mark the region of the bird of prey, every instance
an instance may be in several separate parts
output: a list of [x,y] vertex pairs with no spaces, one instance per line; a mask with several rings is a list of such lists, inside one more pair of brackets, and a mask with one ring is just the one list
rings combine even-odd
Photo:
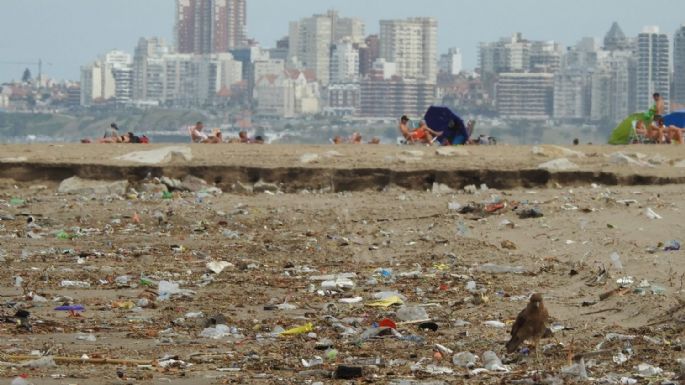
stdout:
[[15,315],[16,322],[18,328],[22,328],[27,330],[30,332],[32,331],[32,327],[28,319],[30,317],[30,313],[28,311],[24,310],[18,310]]
[[512,327],[511,334],[511,339],[507,342],[506,347],[508,353],[513,353],[526,339],[536,347],[539,339],[545,335],[547,329],[546,326],[549,316],[545,307],[544,307],[542,295],[537,293],[532,295],[528,304],[518,315]]

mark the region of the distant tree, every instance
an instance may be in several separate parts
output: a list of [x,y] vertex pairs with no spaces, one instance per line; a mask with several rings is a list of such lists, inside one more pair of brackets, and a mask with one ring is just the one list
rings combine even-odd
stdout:
[[32,78],[31,71],[30,72],[29,68],[25,68],[25,69],[22,76],[22,82],[27,83],[31,82]]

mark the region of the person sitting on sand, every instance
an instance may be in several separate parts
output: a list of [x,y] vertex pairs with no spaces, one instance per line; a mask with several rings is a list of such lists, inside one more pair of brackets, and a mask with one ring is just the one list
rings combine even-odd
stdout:
[[198,121],[195,125],[190,131],[191,139],[193,143],[205,143],[208,138],[208,136],[206,133],[202,132],[202,130],[204,126],[202,122]]
[[201,130],[205,127],[201,121],[198,121],[194,127],[190,130],[191,139],[193,143],[223,143],[222,134],[218,128],[213,129],[211,135],[208,135]]
[[118,143],[122,142],[121,136],[119,134],[118,127],[116,123],[111,123],[110,126],[105,132],[102,138],[98,140],[98,143]]
[[408,127],[408,123],[409,121],[408,117],[405,115],[401,117],[400,122],[399,128],[403,136],[408,143],[423,143],[431,145],[434,139],[442,135],[442,132],[435,131],[428,127],[426,121],[421,119],[419,126],[416,130],[410,131]]
[[410,133],[409,141],[414,142],[423,143],[427,144],[432,145],[433,141],[443,133],[431,129],[424,120],[421,120],[418,128]]
[[222,134],[219,128],[216,128],[212,129],[212,135],[210,135],[207,139],[205,143],[222,143],[223,141]]
[[[656,141],[656,137],[652,138],[650,138],[649,134],[651,133],[645,128],[644,121],[643,120],[639,120],[635,121],[635,134],[646,138],[653,139]],[[659,130],[654,130],[652,131],[656,132]]]
[[672,143],[683,144],[683,135],[681,129],[673,125],[666,127],[664,121],[663,117],[658,117],[652,125],[655,128],[651,131],[656,131],[659,139],[658,143]]
[[238,138],[240,143],[251,143],[252,141],[249,137],[246,131],[240,131],[239,134],[239,138]]
[[362,142],[362,137],[360,133],[358,132],[354,132],[349,138],[338,135],[337,134],[334,138],[330,139],[333,144],[361,144]]

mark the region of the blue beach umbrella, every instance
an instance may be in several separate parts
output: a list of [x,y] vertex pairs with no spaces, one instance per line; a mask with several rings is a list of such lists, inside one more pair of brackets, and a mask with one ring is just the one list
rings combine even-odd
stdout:
[[437,140],[442,143],[445,140],[454,145],[459,144],[463,144],[467,142],[470,137],[463,120],[450,108],[445,106],[430,106],[424,117],[427,125],[432,129],[436,131],[442,131],[442,135]]
[[664,116],[664,123],[667,127],[668,126],[672,125],[681,128],[685,128],[685,110],[679,110],[681,111],[676,111]]

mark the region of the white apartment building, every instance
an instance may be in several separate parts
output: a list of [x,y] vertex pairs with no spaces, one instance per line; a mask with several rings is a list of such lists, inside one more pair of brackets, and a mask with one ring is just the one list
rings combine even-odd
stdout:
[[102,60],[98,60],[90,64],[81,67],[81,106],[90,106],[94,104],[103,103],[115,98],[116,90],[115,78],[110,67],[105,64]]
[[270,75],[277,75],[282,74],[285,69],[285,61],[281,59],[266,59],[262,60],[256,60],[254,63],[254,76],[255,82],[265,76]]
[[591,77],[589,71],[579,68],[573,68],[560,71],[554,75],[554,102],[553,115],[554,119],[563,120],[584,120],[589,116],[590,96],[589,88],[591,83]]
[[677,104],[677,108],[674,104],[673,109],[685,109],[685,23],[674,33],[674,52],[673,61],[674,65],[673,78],[673,91],[672,100]]
[[637,86],[636,93],[638,110],[646,111],[653,105],[653,101],[652,97],[653,93],[660,93],[665,103],[666,112],[669,112],[670,96],[670,47],[668,35],[660,32],[658,27],[645,27],[642,33],[638,34],[637,45]]
[[133,99],[137,101],[147,101],[153,104],[162,99],[162,94],[163,86],[161,77],[163,73],[163,63],[161,57],[169,53],[170,49],[163,39],[159,38],[141,38],[136,46],[133,61]]
[[257,102],[256,107],[256,114],[264,116],[290,118],[300,115],[315,114],[321,111],[319,86],[312,70],[301,71],[294,69],[287,69],[278,74],[268,74],[256,80],[254,95]]
[[547,120],[552,117],[553,109],[554,74],[548,73],[501,73],[496,89],[496,100],[497,110],[500,116],[505,119],[526,120]]
[[385,80],[388,80],[398,75],[398,71],[396,63],[388,62],[384,58],[380,58],[373,62],[371,70],[371,74],[375,77],[380,77]]
[[527,71],[548,72],[555,72],[561,67],[561,63],[563,52],[561,45],[553,41],[531,41],[524,39],[521,33],[515,33],[509,38],[503,38],[496,42],[480,43],[479,48],[479,65],[481,70],[481,74],[498,74],[504,72],[523,72]]
[[334,45],[331,57],[331,80],[330,78],[331,83],[336,83],[357,82],[359,79],[359,50],[354,45],[351,40],[346,38]]
[[117,103],[127,103],[131,101],[133,97],[133,61],[131,55],[122,51],[115,50],[107,53],[104,58],[104,63],[110,72],[111,71],[114,79],[115,91],[115,98]]
[[634,86],[633,75],[636,63],[632,53],[628,51],[600,51],[596,69],[592,76],[591,98],[592,102],[590,116],[592,120],[597,121],[606,120],[619,121],[632,113],[631,96],[634,92]]
[[297,63],[305,69],[309,69],[315,72],[318,81],[325,85],[329,83],[330,73],[330,49],[332,38],[332,22],[331,18],[325,15],[315,15],[315,16],[303,19],[297,22],[290,22],[289,43],[289,61]]
[[450,48],[446,54],[441,55],[439,63],[439,69],[441,73],[452,75],[457,75],[461,72],[463,68],[462,63],[462,54],[460,48]]
[[358,44],[364,42],[365,36],[365,24],[360,18],[344,18],[340,17],[337,11],[329,10],[325,15],[331,19],[332,30],[331,43],[334,44],[343,40],[344,39],[348,39],[353,43]]
[[419,79],[430,82],[435,83],[437,79],[438,67],[437,38],[437,20],[433,18],[411,18],[404,20],[380,20],[380,57],[396,64],[399,77]]

